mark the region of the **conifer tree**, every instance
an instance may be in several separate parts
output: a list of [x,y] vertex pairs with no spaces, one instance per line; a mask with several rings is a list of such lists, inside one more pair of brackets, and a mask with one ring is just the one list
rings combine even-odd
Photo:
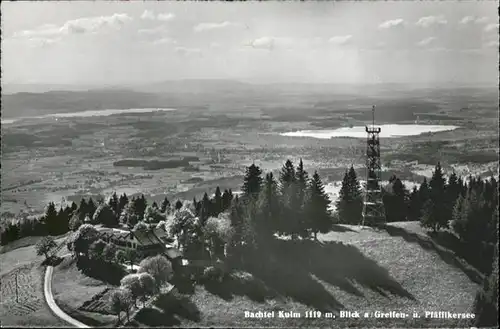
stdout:
[[291,234],[292,239],[296,239],[300,232],[300,227],[299,214],[296,212],[298,201],[297,181],[295,168],[291,160],[287,160],[280,172],[279,183],[280,195],[282,206],[282,217],[280,223],[278,232],[284,234]]
[[353,167],[352,165],[351,168],[345,173],[339,194],[339,198],[336,205],[339,219],[342,223],[357,225],[362,222],[362,211],[363,203],[360,185]]
[[67,218],[70,218],[72,216],[73,212],[72,208],[70,207],[72,206],[66,205],[65,209],[64,207],[64,212]]
[[317,232],[326,233],[331,230],[332,224],[332,220],[329,208],[330,200],[324,189],[324,186],[318,173],[316,171],[313,175],[309,185],[308,192],[309,197],[305,209],[306,216],[309,220],[311,230],[314,235],[314,239],[317,240]]
[[79,208],[78,206],[78,211],[77,211],[79,215],[80,220],[83,222],[84,219],[88,212],[88,208],[87,203],[84,197],[80,201]]
[[70,215],[68,210],[62,208],[62,205],[57,215],[56,232],[53,232],[57,234],[62,234],[67,232],[69,229],[69,215]]
[[252,251],[262,246],[262,242],[266,235],[258,234],[263,232],[264,228],[261,221],[260,224],[256,219],[258,218],[256,200],[252,198],[247,199],[243,208],[242,216],[241,237],[242,244],[245,251]]
[[392,176],[389,184],[385,187],[383,199],[387,221],[390,222],[402,221],[406,220],[408,207],[408,192],[405,186],[401,180],[395,176]]
[[296,171],[297,196],[297,202],[296,206],[294,210],[298,218],[300,228],[299,229],[299,233],[301,237],[305,238],[310,236],[310,229],[311,227],[310,222],[311,218],[307,218],[305,215],[305,207],[308,202],[309,194],[308,196],[309,179],[307,171],[306,172],[304,168],[302,159],[300,159],[299,164]]
[[73,201],[71,204],[71,209],[73,213],[74,214],[78,209],[78,208],[77,204]]
[[242,188],[243,195],[248,198],[256,199],[260,193],[262,182],[262,172],[260,168],[254,164],[253,164],[246,168],[246,172],[244,178],[244,182]]
[[241,260],[241,249],[243,233],[244,219],[244,209],[243,204],[237,196],[233,200],[230,207],[229,216],[233,233],[232,238],[228,245],[228,252],[229,260]]
[[49,202],[48,206],[46,207],[44,217],[43,215],[42,220],[45,225],[47,229],[48,234],[52,235],[56,235],[58,232],[58,215],[57,211],[53,202]]
[[235,231],[236,232],[240,231],[241,229],[242,218],[243,204],[239,198],[240,197],[236,196],[233,201],[230,208],[230,217],[231,224]]
[[419,188],[419,194],[420,202],[422,205],[429,199],[430,195],[430,191],[428,183],[426,178],[424,177],[423,181]]
[[147,205],[147,202],[144,195],[142,193],[141,196],[134,199],[133,198],[134,208],[135,213],[139,219],[144,217],[144,213],[146,209]]
[[465,181],[461,178],[463,177],[458,177],[458,181],[457,184],[459,187],[460,195],[465,196],[466,190],[467,192],[467,187]]
[[404,183],[398,178],[396,178],[393,185],[393,189],[395,197],[395,200],[398,208],[397,208],[400,213],[400,217],[399,215],[400,220],[407,220],[407,213],[409,198],[409,193]]
[[456,200],[453,208],[451,226],[455,233],[457,233],[459,237],[463,236],[464,232],[465,232],[468,216],[467,212],[464,208],[468,207],[468,202],[466,205],[466,198],[460,195]]
[[211,213],[212,206],[211,201],[207,193],[205,192],[202,201],[201,199],[201,204],[200,215],[199,215],[202,225],[206,222],[206,220],[210,217]]
[[[497,241],[494,248],[494,252],[492,268],[492,272],[484,281],[482,289],[477,293],[474,305],[474,312],[476,316],[474,325],[478,327],[491,327],[493,328],[498,327],[498,294],[499,286],[498,288],[499,272],[499,258],[498,241]],[[499,231],[498,226],[498,209],[495,209],[496,217],[496,224],[495,234],[498,238]]]
[[222,195],[222,211],[226,211],[230,207],[232,199],[232,195],[230,192],[230,190],[225,189],[223,194]]
[[346,170],[341,184],[341,188],[339,192],[339,197],[336,202],[336,210],[338,214],[338,218],[340,223],[349,223],[350,221],[349,207],[351,200],[348,172]]
[[223,206],[221,190],[220,189],[218,185],[216,188],[214,197],[213,202],[213,212],[212,216],[217,217],[223,210]]
[[129,200],[126,194],[125,193],[119,197],[117,213],[117,214],[119,217],[125,207],[129,202]]
[[201,214],[203,206],[203,199],[199,201],[196,204],[195,208],[194,208],[195,210],[195,214],[196,216],[201,218]]
[[175,205],[175,209],[178,210],[180,210],[182,208],[183,204],[184,203],[180,200],[177,200]]
[[63,220],[65,216],[65,211],[61,204],[60,207],[58,211],[57,210],[57,215],[56,232],[54,233],[59,234],[62,230],[62,229],[61,225]]
[[435,232],[442,228],[447,228],[450,217],[447,213],[445,190],[446,188],[445,180],[440,163],[438,162],[433,173],[429,186],[430,186],[430,197],[428,201],[424,203],[424,209],[421,223],[423,227],[431,228]]
[[354,200],[357,200],[361,205],[362,203],[362,196],[361,187],[355,170],[353,166],[351,164],[351,166],[348,173],[349,181],[349,185],[351,189],[351,196],[352,194]]
[[279,224],[280,212],[280,203],[277,184],[272,173],[268,173],[265,178],[265,181],[257,203],[258,214],[257,217],[258,223],[257,227],[258,231],[257,234],[262,235],[264,239],[273,237],[271,236],[276,230]]
[[160,207],[160,211],[163,213],[165,213],[170,206],[170,202],[166,196],[165,196],[164,200],[162,202]]
[[445,190],[445,196],[446,218],[447,221],[452,221],[453,209],[456,201],[461,192],[461,187],[459,183],[458,177],[454,171],[448,178],[448,183]]
[[87,204],[87,211],[86,215],[88,215],[91,219],[94,214],[97,208],[96,204],[94,202],[90,196],[88,203]]
[[114,192],[111,196],[108,202],[108,204],[112,211],[116,214],[118,214],[119,208],[118,210],[119,200],[117,196],[116,192]]

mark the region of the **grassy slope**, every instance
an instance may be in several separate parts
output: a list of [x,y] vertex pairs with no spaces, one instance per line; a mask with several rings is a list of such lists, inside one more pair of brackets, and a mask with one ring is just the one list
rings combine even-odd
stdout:
[[[0,254],[4,254],[11,251],[21,248],[32,246],[36,245],[37,242],[43,238],[40,236],[28,236],[15,241],[11,242],[4,246],[0,246]],[[52,237],[57,241],[62,241],[61,238],[63,238],[69,235],[69,233],[68,233],[61,235]]]
[[[34,245],[41,237],[28,237],[12,242],[12,243],[2,247],[3,248],[0,252],[0,276],[2,276],[6,273],[11,271],[15,268],[22,265],[31,264],[37,261],[43,261],[42,257],[36,255],[35,247]],[[66,235],[64,235],[55,239],[56,243],[61,243],[64,239]]]
[[[187,326],[321,326],[381,326],[398,325],[408,327],[417,324],[411,320],[403,320],[395,324],[373,319],[354,320],[326,319],[244,319],[244,311],[273,310],[304,312],[319,309],[337,312],[344,309],[355,311],[445,311],[466,312],[472,303],[478,286],[470,280],[464,272],[441,258],[441,254],[410,241],[399,235],[354,227],[344,226],[345,232],[332,232],[318,236],[323,246],[305,256],[290,250],[292,263],[285,264],[293,271],[276,269],[277,282],[263,277],[261,281],[278,293],[264,302],[248,297],[249,293],[236,293],[229,295],[214,294],[201,287],[196,287],[195,293],[190,297],[192,308],[198,309],[201,315],[200,320],[188,320],[189,316],[179,316],[169,317],[169,322],[162,325]],[[10,301],[4,297],[0,308],[5,324],[17,325],[39,323],[43,325],[63,325],[52,315],[43,302],[43,268],[39,267],[33,246],[13,250],[0,255],[2,267],[2,294],[10,289]],[[78,311],[83,302],[90,299],[106,287],[102,282],[87,277],[80,273],[70,258],[66,258],[54,271],[53,292],[59,306],[78,318],[91,318],[92,325],[109,325],[115,317]],[[5,284],[18,259],[23,264],[24,296],[31,300],[30,307],[35,311],[29,315],[12,302],[12,284]],[[425,235],[417,223],[394,223],[390,226],[402,228],[406,232]],[[438,325],[443,326],[453,325],[451,319],[431,322],[420,322],[422,326]]]
[[[324,250],[326,254],[317,253],[309,255],[311,264],[317,262],[323,264],[314,269],[311,277],[300,282],[298,274],[280,275],[280,281],[285,282],[290,279],[290,286],[276,284],[272,287],[278,289],[281,296],[264,302],[255,301],[246,296],[235,295],[222,298],[208,292],[204,287],[197,287],[190,299],[201,313],[201,319],[198,323],[180,316],[163,325],[190,326],[289,326],[293,327],[310,326],[326,327],[331,326],[400,326],[404,327],[417,326],[451,326],[458,320],[423,320],[418,323],[413,320],[385,321],[378,319],[345,320],[339,319],[244,319],[244,311],[262,311],[279,310],[303,312],[320,308],[325,308],[335,311],[341,310],[364,311],[404,311],[411,312],[438,311],[467,312],[472,303],[478,287],[461,270],[446,262],[434,251],[423,248],[417,243],[410,243],[400,236],[392,236],[385,232],[376,232],[370,229],[360,230],[356,227],[347,227],[353,230],[348,232],[332,232],[318,237],[328,247],[330,241],[342,241],[343,245],[336,243]],[[423,235],[417,223],[398,223],[394,225]],[[295,272],[300,272],[304,265],[297,254]],[[319,268],[328,269],[329,273],[322,272]]]
[[[0,257],[0,317],[3,325],[10,326],[32,326],[36,325],[52,327],[57,326],[66,326],[65,322],[61,321],[58,317],[54,316],[45,302],[43,288],[45,269],[41,264],[43,257],[37,256],[35,250],[34,244],[38,241],[39,237],[29,237],[21,239],[3,247]],[[18,279],[18,284],[19,304],[15,300],[15,272],[19,270]],[[56,239],[57,244],[63,241],[64,237]]]
[[73,317],[78,319],[83,322],[93,326],[105,326],[117,319],[113,316],[108,316],[91,312],[85,312],[78,310],[85,301],[92,299],[92,297],[106,289],[107,285],[102,282],[86,276],[77,269],[76,261],[70,257],[66,257],[61,263],[54,268],[53,281],[53,291],[54,297],[58,306]]
[[[67,325],[57,317],[54,316],[45,302],[43,288],[45,268],[41,266],[39,260],[35,260],[30,263],[28,262],[9,271],[3,272],[0,278],[1,293],[0,300],[0,313],[1,325],[6,326],[39,326],[54,327]],[[18,271],[18,288],[19,302],[16,302],[15,283],[15,272]],[[10,264],[2,262],[7,258],[0,255],[1,259],[2,271],[4,266],[11,268]],[[18,256],[23,254],[17,253]]]

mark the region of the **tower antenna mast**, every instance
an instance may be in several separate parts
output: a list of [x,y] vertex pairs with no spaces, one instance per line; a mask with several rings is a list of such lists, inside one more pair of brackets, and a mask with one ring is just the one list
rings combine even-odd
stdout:
[[373,105],[372,108],[372,128],[376,127],[375,126],[375,105]]
[[364,126],[367,133],[366,156],[366,182],[364,194],[362,218],[362,225],[374,226],[386,222],[384,206],[382,200],[381,187],[381,171],[380,148],[380,142],[379,135],[381,131],[381,127],[375,127],[375,106],[372,106],[372,127]]

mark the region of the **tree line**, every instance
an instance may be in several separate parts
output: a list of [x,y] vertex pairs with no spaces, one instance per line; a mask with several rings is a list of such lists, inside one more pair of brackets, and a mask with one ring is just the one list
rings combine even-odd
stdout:
[[[218,186],[211,198],[206,192],[200,201],[195,198],[190,202],[175,201],[172,205],[166,197],[159,206],[154,201],[150,206],[143,195],[130,199],[124,194],[119,197],[114,193],[107,202],[94,203],[91,198],[57,211],[51,202],[39,222],[49,234],[71,229],[77,233],[68,248],[84,258],[101,262],[134,262],[137,257],[131,250],[129,256],[98,239],[88,224],[100,224],[111,227],[123,225],[136,229],[147,229],[156,226],[165,228],[175,240],[187,259],[227,260],[233,264],[243,264],[247,256],[263,253],[276,237],[288,237],[292,239],[317,239],[317,233],[330,231],[334,223],[358,224],[362,221],[363,193],[356,172],[352,166],[345,173],[336,206],[335,214],[331,214],[329,208],[330,202],[321,179],[317,171],[310,177],[301,159],[296,167],[291,160],[286,160],[276,179],[272,172],[264,173],[255,163],[246,168],[240,195],[235,195],[229,188],[222,192]],[[439,162],[430,180],[424,179],[420,186],[409,191],[399,178],[392,176],[387,185],[381,187],[387,221],[418,221],[433,232],[450,231],[458,237],[467,260],[484,273],[490,275],[476,301],[477,307],[491,311],[493,277],[498,277],[498,271],[492,271],[493,260],[498,258],[497,246],[498,206],[498,185],[495,179],[484,180],[470,176],[467,182],[453,173],[446,179]]]
[[[381,186],[383,203],[387,222],[410,221],[419,221],[422,226],[430,230],[434,235],[443,230],[451,230],[459,239],[461,256],[483,273],[490,274],[493,261],[494,247],[498,239],[495,228],[498,222],[498,184],[495,178],[485,180],[471,176],[465,181],[454,172],[446,179],[440,163],[438,162],[429,181],[425,177],[419,187],[415,186],[410,192],[401,180],[393,175],[386,186]],[[359,225],[362,221],[363,193],[353,166],[345,173],[337,202],[334,217],[336,222],[355,225]]]
[[[131,198],[129,203],[129,197],[124,193],[119,198],[115,192],[107,202],[100,200],[96,202],[91,198],[82,198],[79,205],[72,201],[71,205],[61,206],[58,211],[54,202],[49,202],[45,209],[44,214],[38,218],[24,216],[8,223],[0,230],[0,245],[4,245],[22,238],[30,236],[45,236],[49,235],[54,236],[65,234],[69,231],[76,231],[78,227],[85,223],[92,224],[101,224],[107,227],[117,227],[122,224],[132,227],[147,216],[146,221],[154,221],[158,222],[164,218],[158,215],[167,211],[167,207],[170,207],[170,203],[167,198],[163,201],[161,209],[154,201],[149,210],[144,195]],[[174,205],[178,210],[182,205],[182,201],[178,200]]]

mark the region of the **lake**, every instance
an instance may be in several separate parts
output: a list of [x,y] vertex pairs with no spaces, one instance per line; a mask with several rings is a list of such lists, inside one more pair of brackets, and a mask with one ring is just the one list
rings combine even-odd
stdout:
[[2,119],[0,124],[11,124],[19,120],[26,119],[33,119],[56,118],[66,118],[83,117],[106,116],[114,115],[119,114],[133,114],[142,113],[161,112],[174,111],[177,109],[167,108],[139,108],[135,109],[118,109],[96,110],[91,110],[78,112],[49,114],[41,116],[33,117],[25,117],[9,119]]
[[[445,125],[430,125],[410,124],[406,125],[400,124],[388,124],[386,125],[380,125],[381,130],[380,137],[386,138],[408,136],[414,136],[430,132],[438,132],[454,130],[460,127],[459,126]],[[336,137],[345,137],[364,138],[368,135],[365,130],[365,126],[355,126],[353,127],[344,127],[336,129],[323,130],[306,130],[282,133],[281,136],[296,137],[309,137],[323,139],[328,139]]]

